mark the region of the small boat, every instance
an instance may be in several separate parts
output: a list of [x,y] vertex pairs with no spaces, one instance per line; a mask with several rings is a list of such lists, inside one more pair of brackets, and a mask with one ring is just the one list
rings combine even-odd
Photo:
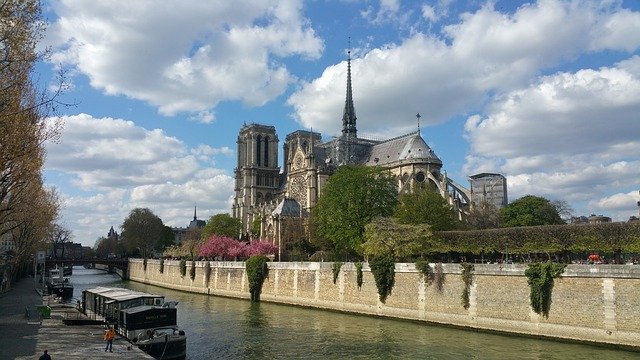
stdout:
[[118,333],[150,355],[157,359],[184,359],[186,355],[186,334],[177,328],[177,313],[176,302],[165,301],[164,296],[160,295],[144,293],[122,288],[104,287],[97,287],[92,289],[84,290],[82,296],[82,310],[89,318],[102,319],[108,323],[113,324]]
[[72,298],[73,294],[73,284],[69,283],[69,279],[64,277],[61,268],[56,267],[49,270],[49,279],[47,283],[47,290],[49,294],[58,296],[64,299]]

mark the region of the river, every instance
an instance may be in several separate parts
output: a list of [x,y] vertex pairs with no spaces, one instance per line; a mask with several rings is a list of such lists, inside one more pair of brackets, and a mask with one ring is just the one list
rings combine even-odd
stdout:
[[178,301],[178,326],[187,333],[187,360],[214,359],[560,359],[640,359],[640,353],[616,350],[601,347],[471,331],[404,321],[348,314],[266,303],[253,304],[249,301],[187,293],[129,281],[123,281],[117,276],[98,270],[74,267],[70,280],[74,286],[74,298],[79,299],[83,289],[99,286],[116,286],[165,295],[168,300]]

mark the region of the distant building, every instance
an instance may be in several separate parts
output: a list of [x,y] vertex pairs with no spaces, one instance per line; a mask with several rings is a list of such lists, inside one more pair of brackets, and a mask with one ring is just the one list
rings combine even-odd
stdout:
[[590,217],[589,215],[588,222],[589,224],[608,223],[612,221],[613,220],[609,217],[601,215],[597,215],[593,214]]
[[478,204],[485,202],[492,204],[498,208],[502,208],[508,204],[507,191],[507,183],[506,179],[503,175],[494,173],[482,173],[470,176],[471,194],[471,199],[474,204]]
[[194,206],[194,215],[192,219],[187,227],[173,227],[171,228],[174,234],[174,244],[178,245],[182,243],[182,241],[186,236],[189,231],[193,229],[202,229],[206,225],[206,221],[204,220],[197,219],[197,208],[198,207]]

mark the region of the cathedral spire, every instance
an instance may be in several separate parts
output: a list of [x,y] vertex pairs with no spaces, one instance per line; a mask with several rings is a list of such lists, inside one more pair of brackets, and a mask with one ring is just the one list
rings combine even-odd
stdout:
[[198,205],[194,204],[194,216],[193,220],[195,221],[197,218],[197,206]]
[[347,77],[347,81],[346,98],[344,110],[343,115],[343,128],[342,132],[344,136],[353,137],[357,137],[356,121],[356,117],[353,99],[352,94],[351,71],[351,54],[350,37],[349,39],[348,62]]

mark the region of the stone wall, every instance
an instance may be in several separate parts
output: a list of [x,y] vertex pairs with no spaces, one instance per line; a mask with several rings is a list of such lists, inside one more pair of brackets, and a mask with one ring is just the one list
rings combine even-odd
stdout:
[[[475,264],[470,294],[470,305],[468,309],[463,308],[461,296],[464,288],[459,264],[443,264],[444,281],[440,290],[435,283],[426,283],[413,264],[396,264],[395,286],[384,304],[379,301],[374,278],[366,263],[363,267],[363,285],[359,289],[356,282],[356,269],[353,263],[343,263],[337,282],[333,283],[332,263],[289,262],[285,263],[269,263],[269,274],[263,286],[261,300],[271,302],[406,319],[480,329],[580,341],[619,345],[640,351],[640,265],[568,265],[561,278],[555,280],[548,319],[532,311],[529,302],[529,287],[524,272],[528,266],[522,264],[502,265]],[[244,262],[210,262],[210,277],[206,277],[206,261],[195,261],[196,272],[194,280],[190,278],[191,261],[187,261],[186,275],[181,277],[178,260],[165,260],[163,274],[158,260],[148,260],[146,271],[142,260],[132,259],[129,265],[130,280],[184,291],[237,298],[250,299]]]

